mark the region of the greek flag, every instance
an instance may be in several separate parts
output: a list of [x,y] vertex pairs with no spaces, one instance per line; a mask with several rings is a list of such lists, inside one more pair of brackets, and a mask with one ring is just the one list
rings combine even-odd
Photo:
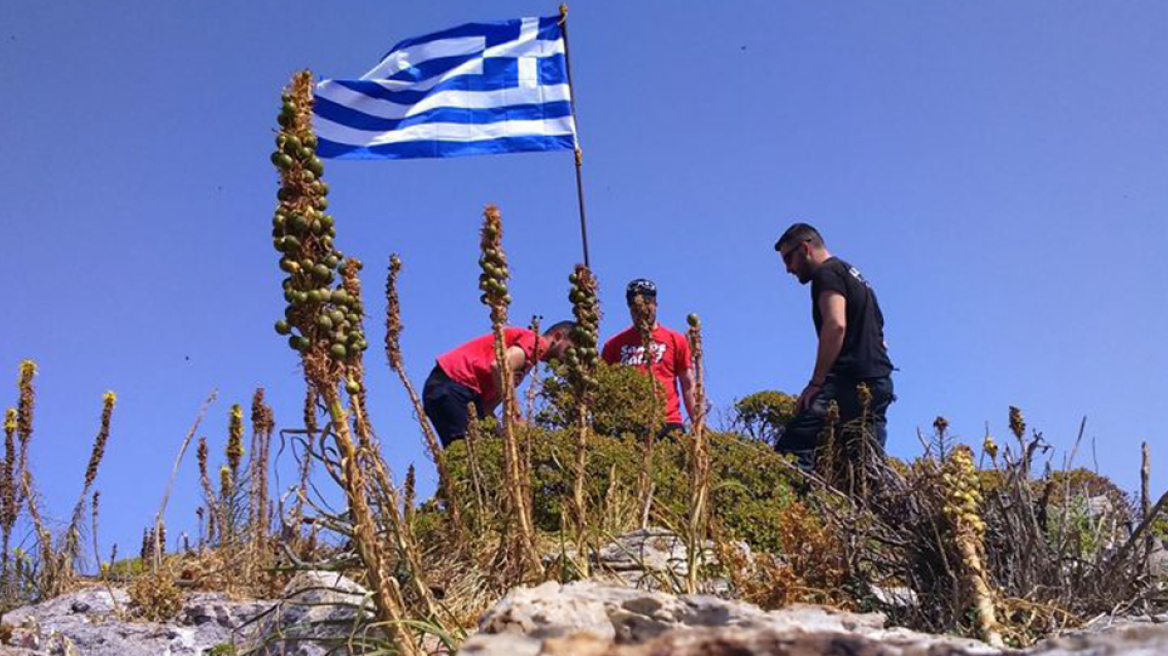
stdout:
[[357,80],[324,80],[315,87],[314,121],[319,157],[341,159],[400,159],[457,156],[575,148],[575,128],[566,66],[562,19],[558,16],[487,23],[471,23],[400,42],[373,69]]

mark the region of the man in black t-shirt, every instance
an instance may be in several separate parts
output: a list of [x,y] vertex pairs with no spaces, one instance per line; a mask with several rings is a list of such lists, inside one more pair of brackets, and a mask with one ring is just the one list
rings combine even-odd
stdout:
[[886,409],[894,398],[891,377],[893,367],[886,350],[883,333],[883,317],[874,292],[856,268],[834,256],[828,251],[819,232],[809,224],[797,223],[786,230],[774,247],[781,255],[787,270],[804,285],[811,283],[812,317],[819,341],[814,372],[798,400],[797,413],[788,423],[776,444],[776,451],[796,454],[800,468],[810,470],[814,467],[815,453],[826,419],[828,403],[834,400],[838,404],[841,424],[861,417],[862,405],[857,390],[858,384],[865,383],[872,396],[869,406],[869,429],[882,450],[886,440]]

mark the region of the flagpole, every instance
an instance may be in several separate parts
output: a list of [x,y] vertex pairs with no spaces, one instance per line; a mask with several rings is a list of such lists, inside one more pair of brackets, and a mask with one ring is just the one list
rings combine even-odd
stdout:
[[567,23],[568,7],[565,3],[559,6],[565,49],[565,64],[567,72],[568,84],[571,91],[571,103],[573,122],[575,129],[574,139],[575,145],[574,157],[575,161],[575,172],[577,192],[584,265],[590,268],[584,193],[582,179],[582,149],[580,148],[578,123],[575,105],[576,92],[572,79]]

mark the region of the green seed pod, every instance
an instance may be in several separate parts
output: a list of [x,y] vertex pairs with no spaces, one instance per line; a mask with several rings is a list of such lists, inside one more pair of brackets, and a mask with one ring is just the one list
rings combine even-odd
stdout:
[[284,102],[282,108],[282,112],[286,114],[295,115],[297,111],[296,105],[292,102],[291,98],[287,98]]
[[327,196],[330,190],[330,188],[327,182],[321,181],[320,183],[321,187],[320,189],[320,193]]
[[318,197],[315,201],[315,206],[317,209],[324,210],[328,208],[328,202],[327,198],[323,197]]
[[308,340],[301,336],[297,335],[293,335],[289,337],[289,343],[290,347],[296,350],[301,351],[307,350],[309,346]]
[[288,226],[295,232],[300,233],[304,232],[310,225],[308,219],[303,215],[299,213],[292,214],[288,222]]
[[284,151],[290,155],[294,155],[301,147],[301,141],[296,135],[288,135],[284,143]]
[[334,219],[331,215],[325,214],[321,216],[321,221],[325,229],[333,227],[334,223]]
[[287,221],[287,216],[281,213],[276,213],[273,218],[273,228],[280,230],[284,229]]
[[280,268],[286,272],[290,273],[294,273],[299,270],[299,265],[294,261],[287,258],[281,259],[279,264]]
[[281,113],[277,118],[278,124],[282,127],[289,127],[291,122],[291,118],[289,115]]
[[[310,160],[314,154],[313,150],[305,147],[297,148],[296,155],[300,160]],[[311,171],[313,169],[308,169]]]
[[360,393],[361,389],[360,384],[353,380],[346,380],[346,389],[347,393],[352,394],[356,394]]
[[285,289],[284,294],[285,301],[289,303],[293,302],[296,298],[296,294],[295,290],[289,289]]
[[331,269],[335,269],[340,261],[333,255],[327,255],[324,261],[325,265]]
[[313,220],[310,227],[311,231],[314,235],[321,235],[323,232],[323,227],[322,223],[318,220]]
[[318,158],[314,156],[306,162],[306,167],[319,177],[323,172],[323,165],[322,161]]
[[697,314],[692,314],[692,313],[687,316],[687,321],[690,326],[695,328],[699,326],[700,322],[700,319]]
[[327,330],[331,329],[333,326],[333,321],[326,315],[322,314],[316,318],[316,325],[321,328]]
[[297,251],[301,248],[301,242],[294,236],[289,235],[282,238],[281,249],[290,255]]
[[296,302],[300,303],[304,303],[308,300],[308,296],[307,292],[301,291],[296,291]]
[[296,192],[292,188],[286,187],[281,187],[277,193],[277,198],[282,202],[292,202],[296,197]]
[[288,335],[290,332],[290,326],[286,320],[280,320],[275,323],[275,329],[278,334],[283,335]]
[[330,354],[337,358],[344,358],[347,354],[347,350],[344,345],[339,343],[334,343],[330,348]]

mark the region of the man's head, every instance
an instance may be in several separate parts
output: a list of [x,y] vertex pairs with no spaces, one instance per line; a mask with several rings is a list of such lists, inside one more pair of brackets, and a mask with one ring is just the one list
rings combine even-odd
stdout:
[[558,360],[562,360],[567,349],[571,345],[570,336],[572,331],[576,325],[575,321],[565,320],[557,323],[547,328],[543,334],[543,338],[548,342],[547,351],[541,354],[540,359],[545,361],[554,359]]
[[652,281],[645,279],[635,279],[629,283],[626,289],[626,300],[629,307],[632,320],[634,324],[644,322],[651,326],[656,326],[657,308],[657,287]]
[[796,277],[803,284],[807,284],[816,268],[829,257],[823,240],[819,232],[813,227],[805,223],[795,223],[787,229],[775,244],[775,250],[780,253],[787,271]]

